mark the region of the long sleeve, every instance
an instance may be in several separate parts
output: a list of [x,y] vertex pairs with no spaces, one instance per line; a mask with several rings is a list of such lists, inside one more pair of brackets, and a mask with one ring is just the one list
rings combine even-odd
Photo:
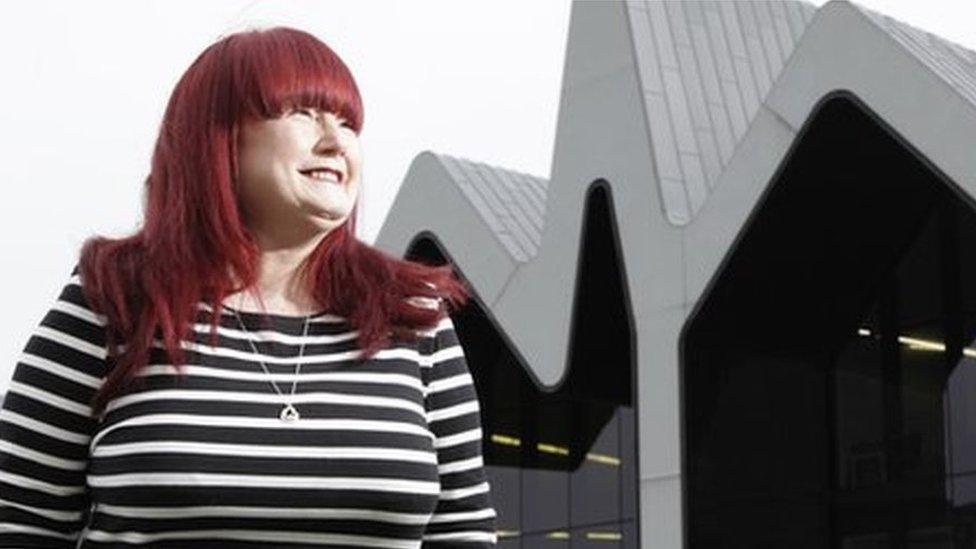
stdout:
[[494,547],[497,543],[495,528],[496,513],[491,499],[490,486],[484,467],[482,452],[482,431],[478,396],[450,316],[445,316],[428,342],[426,361],[422,370],[426,389],[425,406],[429,428],[435,436],[441,491],[439,502],[423,536],[422,549],[435,549],[460,547],[471,548]]
[[82,291],[77,264],[57,299],[30,336],[16,365],[0,410],[0,548],[64,548],[75,547],[87,516],[89,501],[85,486],[88,461],[88,444],[97,423],[90,415],[90,399],[101,385],[106,373],[105,323],[102,316],[91,311]]

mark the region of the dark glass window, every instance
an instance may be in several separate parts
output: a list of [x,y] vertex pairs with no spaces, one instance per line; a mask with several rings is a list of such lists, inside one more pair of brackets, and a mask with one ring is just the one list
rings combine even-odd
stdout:
[[976,546],[976,331],[976,216],[972,201],[885,126],[857,98],[843,92],[825,101],[808,124],[687,325],[682,343],[688,547],[893,548],[970,548]]
[[[499,547],[527,549],[563,548],[639,548],[636,410],[633,393],[634,336],[622,280],[617,242],[610,217],[609,192],[598,184],[591,193],[581,249],[584,256],[574,299],[574,318],[567,378],[552,392],[544,392],[476,301],[452,315],[477,388],[482,409],[483,448],[496,511]],[[431,237],[419,237],[409,256],[440,264],[447,261]]]

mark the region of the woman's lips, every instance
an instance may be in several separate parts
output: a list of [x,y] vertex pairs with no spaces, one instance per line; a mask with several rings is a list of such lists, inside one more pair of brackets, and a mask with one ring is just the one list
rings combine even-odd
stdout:
[[306,167],[297,169],[299,172],[306,173],[320,172],[325,173],[330,173],[336,176],[340,181],[344,179],[345,175],[342,169],[329,164],[313,164]]
[[309,173],[299,171],[300,174],[307,179],[315,183],[333,184],[341,187],[343,184],[342,178],[340,175],[338,182],[332,179],[326,178],[318,178],[313,176]]

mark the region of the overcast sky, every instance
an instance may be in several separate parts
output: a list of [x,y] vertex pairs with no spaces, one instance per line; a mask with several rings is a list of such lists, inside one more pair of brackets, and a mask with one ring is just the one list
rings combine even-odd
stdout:
[[[141,217],[140,194],[163,109],[178,78],[204,48],[224,35],[251,26],[286,25],[308,30],[330,45],[351,68],[364,98],[365,118],[362,139],[364,159],[359,237],[372,244],[412,159],[422,150],[435,150],[545,177],[549,175],[570,8],[568,0],[310,0],[306,1],[216,0],[109,0],[78,2],[0,2],[0,62],[5,82],[0,88],[0,178],[9,197],[0,201],[0,251],[5,259],[0,295],[9,312],[0,319],[0,390],[4,391],[13,367],[31,332],[53,303],[72,266],[82,240],[94,234],[117,236],[133,232]],[[976,2],[966,1],[864,0],[863,4],[976,50]]]

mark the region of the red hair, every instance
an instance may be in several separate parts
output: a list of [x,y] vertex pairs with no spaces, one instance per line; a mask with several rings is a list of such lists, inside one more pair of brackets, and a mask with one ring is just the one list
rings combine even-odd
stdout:
[[[312,107],[342,115],[359,135],[364,120],[360,93],[348,68],[328,46],[309,33],[283,26],[264,30],[249,30],[226,36],[204,50],[181,77],[170,98],[160,128],[144,190],[144,220],[137,232],[124,238],[88,237],[81,247],[78,266],[84,292],[93,310],[106,316],[108,353],[115,364],[91,402],[94,416],[101,416],[108,401],[122,391],[148,361],[153,339],[160,336],[167,354],[182,375],[185,356],[179,341],[190,332],[202,301],[213,308],[209,341],[214,342],[225,296],[256,286],[260,249],[239,215],[235,180],[238,130],[245,117],[274,118],[293,106]],[[471,293],[449,265],[433,265],[397,258],[356,239],[356,208],[346,222],[329,232],[300,266],[301,279],[322,310],[345,317],[359,333],[360,360],[368,358],[389,343],[390,332],[398,339],[414,340],[414,329],[431,329],[448,313],[444,304],[462,307]],[[412,304],[406,297],[442,298],[437,309]],[[232,272],[241,285],[233,287]]]

